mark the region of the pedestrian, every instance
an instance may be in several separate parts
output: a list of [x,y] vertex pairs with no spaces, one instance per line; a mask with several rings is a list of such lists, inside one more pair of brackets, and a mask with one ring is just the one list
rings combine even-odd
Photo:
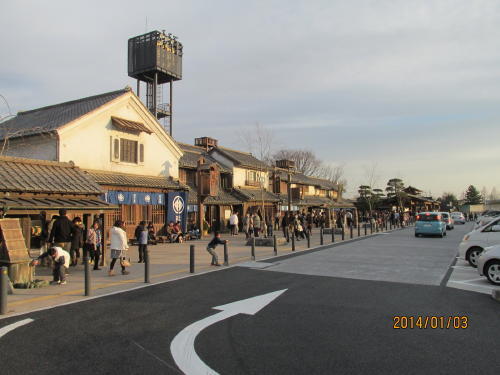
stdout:
[[80,255],[80,250],[83,246],[83,228],[82,221],[80,217],[75,217],[72,222],[73,225],[71,231],[71,246],[70,250],[71,262],[70,266],[77,266]]
[[71,246],[71,236],[73,224],[66,215],[67,211],[66,209],[60,209],[58,218],[54,222],[52,226],[49,238],[49,242],[53,244],[53,246],[62,248],[66,251],[69,251]]
[[100,270],[99,265],[98,267],[101,254],[102,238],[102,233],[100,227],[99,221],[95,220],[91,228],[90,227],[87,231],[86,245],[84,250],[87,256],[90,256],[90,259],[94,262],[93,270]]
[[126,269],[127,263],[129,266],[129,262],[126,261],[126,252],[129,247],[126,233],[124,229],[124,222],[121,220],[117,220],[114,225],[110,230],[111,244],[111,256],[112,260],[110,264],[109,272],[109,276],[114,276],[113,268],[118,258],[120,259],[120,263],[122,270],[122,275],[126,275],[130,273]]
[[35,266],[40,264],[40,260],[45,258],[49,256],[53,259],[53,281],[50,282],[50,284],[57,284],[62,285],[66,284],[65,274],[68,267],[69,269],[70,259],[70,254],[66,251],[60,247],[55,246],[48,249],[49,250],[41,255],[36,259],[31,262],[31,266]]
[[231,231],[231,235],[237,235],[238,231],[238,227],[239,221],[237,214],[233,211],[234,212],[230,215],[229,222],[230,227]]
[[286,239],[287,235],[288,225],[288,216],[285,212],[282,218],[281,223],[283,234],[283,235]]
[[154,241],[156,241],[156,232],[154,227],[153,222],[150,221],[148,224],[147,228],[148,230],[148,234],[149,240]]
[[254,237],[259,237],[259,233],[261,226],[261,218],[259,214],[257,213],[255,214],[254,214],[252,218],[253,226]]
[[147,250],[148,238],[148,230],[146,227],[146,221],[141,221],[135,230],[135,237],[137,242],[138,248],[138,256],[139,258],[138,263],[142,263],[145,262],[145,255]]
[[211,265],[214,266],[220,266],[218,259],[217,253],[215,252],[215,248],[220,244],[225,244],[229,242],[226,240],[221,240],[220,235],[220,233],[216,231],[215,233],[214,231],[214,237],[208,244],[206,249],[208,253],[212,255],[212,260]]

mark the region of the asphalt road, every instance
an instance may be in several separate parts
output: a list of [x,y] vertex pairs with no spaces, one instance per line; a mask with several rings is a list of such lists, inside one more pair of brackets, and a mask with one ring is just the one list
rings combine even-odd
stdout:
[[[213,307],[283,289],[288,290],[255,315],[237,315],[209,326],[198,335],[195,342],[196,352],[207,366],[222,374],[373,374],[470,373],[497,374],[500,367],[499,345],[500,323],[500,304],[486,295],[444,287],[433,281],[431,285],[354,279],[331,276],[321,276],[236,267],[142,289],[2,320],[0,328],[28,317],[35,320],[0,337],[0,374],[180,374],[170,351],[170,343],[179,332],[192,323],[218,313]],[[468,329],[393,329],[393,316],[467,316]],[[384,241],[396,238],[404,232],[385,236]],[[367,246],[367,241],[357,241],[359,249]],[[330,252],[334,257],[341,246]],[[428,276],[434,281],[434,270]],[[443,267],[443,277],[448,271]]]

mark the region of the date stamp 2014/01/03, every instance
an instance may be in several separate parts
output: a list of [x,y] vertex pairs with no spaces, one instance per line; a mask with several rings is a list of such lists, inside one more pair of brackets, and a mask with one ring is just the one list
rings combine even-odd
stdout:
[[469,318],[466,316],[393,316],[393,329],[467,329],[469,326]]

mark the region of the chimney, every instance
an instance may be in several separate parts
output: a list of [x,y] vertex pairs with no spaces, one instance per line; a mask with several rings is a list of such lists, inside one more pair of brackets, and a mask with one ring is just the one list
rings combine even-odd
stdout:
[[218,145],[218,141],[215,139],[208,137],[202,137],[200,138],[195,138],[195,145],[201,147],[205,148],[205,149],[207,152]]

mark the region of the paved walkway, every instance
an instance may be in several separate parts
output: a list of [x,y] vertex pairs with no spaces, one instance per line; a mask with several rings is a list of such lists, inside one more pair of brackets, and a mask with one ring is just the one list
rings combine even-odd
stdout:
[[[200,240],[192,241],[181,244],[161,244],[149,247],[151,263],[150,268],[150,278],[152,284],[189,276],[189,245],[195,245],[195,273],[211,272],[226,268],[210,266],[211,257],[206,251],[206,245],[212,237]],[[84,279],[83,264],[76,267],[70,267],[66,285],[57,285],[34,289],[15,289],[14,295],[8,295],[8,311],[6,316],[45,308],[90,298],[84,296]],[[132,246],[128,254],[132,262],[129,275],[121,275],[119,265],[115,266],[116,276],[112,277],[108,276],[108,268],[104,267],[99,271],[92,271],[92,296],[97,296],[124,291],[151,285],[144,283],[144,265],[137,263],[138,257],[137,246]],[[246,245],[245,235],[232,236],[223,234],[221,238],[229,240],[228,251],[230,265],[251,261],[251,247]],[[267,259],[274,256],[273,247],[256,247],[255,254],[257,260]],[[51,269],[37,266],[35,278],[51,281]],[[314,229],[311,239],[311,249],[320,246],[320,240],[319,229]],[[291,253],[291,242],[278,246],[278,256]],[[307,250],[307,240],[296,241],[296,252]],[[219,245],[216,250],[219,256],[219,261],[223,264],[223,246]],[[324,234],[324,245],[330,244],[332,239],[330,234]],[[341,234],[335,234],[335,242],[341,242]],[[347,242],[350,238],[350,233],[346,232],[344,237]],[[356,228],[353,232],[353,239],[357,238]],[[282,232],[277,233],[278,238],[283,238]],[[360,237],[364,237],[364,232],[362,228]]]

